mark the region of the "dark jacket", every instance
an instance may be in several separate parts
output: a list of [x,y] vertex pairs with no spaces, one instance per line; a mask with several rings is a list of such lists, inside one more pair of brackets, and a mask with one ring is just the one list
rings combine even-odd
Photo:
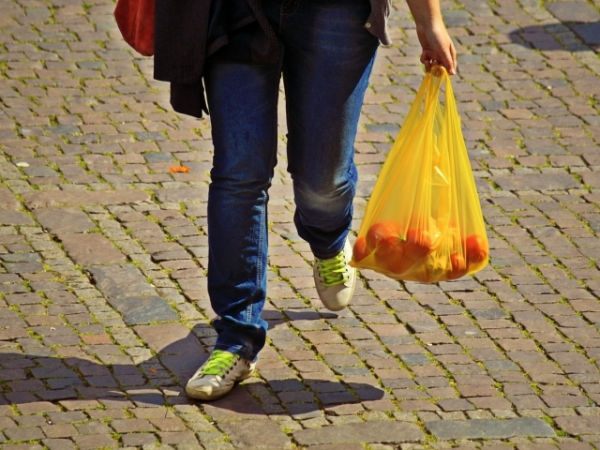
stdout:
[[200,77],[203,71],[209,15],[210,1],[206,0],[155,0],[155,54],[154,77],[158,80],[188,84],[195,83]]
[[[208,57],[215,56],[221,51],[226,59],[259,63],[276,62],[278,55],[277,39],[260,6],[261,0],[155,0],[155,36],[154,79],[171,83],[171,105],[176,112],[200,118],[204,113],[208,113],[202,82],[202,76],[205,62]],[[372,12],[365,26],[385,44],[389,44],[389,38],[385,30],[385,22],[389,13],[391,0],[371,0]],[[231,40],[236,42],[236,46],[228,46],[235,50],[225,49]]]
[[[202,76],[206,58],[219,54],[226,59],[254,63],[274,63],[278,57],[278,46],[276,36],[262,10],[259,0],[155,0],[155,52],[154,79],[171,82],[171,104],[175,111],[200,118],[204,112],[208,113],[202,82]],[[235,45],[228,45],[231,41],[235,41]]]

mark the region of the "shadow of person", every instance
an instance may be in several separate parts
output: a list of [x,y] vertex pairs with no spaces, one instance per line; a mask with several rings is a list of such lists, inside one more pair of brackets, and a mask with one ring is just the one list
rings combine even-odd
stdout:
[[[173,323],[132,326],[135,332],[149,343],[150,352],[134,346],[127,349],[133,356],[127,356],[118,346],[108,342],[67,346],[51,349],[29,338],[21,338],[0,343],[0,404],[19,404],[43,401],[81,400],[128,401],[140,406],[159,406],[189,402],[183,391],[182,386],[195,370],[208,356],[198,337],[181,324]],[[45,325],[34,328],[45,340],[55,332],[59,334],[64,332],[63,327]],[[198,334],[213,332],[209,325],[198,325]]]
[[383,399],[390,396],[384,390],[372,384],[314,379],[309,374],[305,377],[274,380],[251,379],[235,389],[227,396],[211,402],[202,403],[204,411],[216,420],[242,417],[247,418],[256,418],[268,415],[290,416],[296,419],[306,419],[320,416],[327,410],[339,407],[354,407],[357,412],[363,410],[362,404]]
[[[209,324],[197,324],[191,331],[179,322],[133,326],[134,330],[152,352],[147,358],[142,351],[138,358],[124,358],[123,352],[113,344],[84,345],[82,351],[74,345],[70,356],[52,356],[44,345],[18,347],[16,342],[5,341],[0,347],[0,405],[14,405],[44,401],[96,400],[102,403],[126,402],[145,407],[195,403],[185,395],[184,387],[187,380],[208,357],[206,346],[214,341],[214,331]],[[258,377],[249,379],[223,399],[203,404],[206,412],[216,418],[220,417],[265,415],[275,413],[305,417],[321,413],[323,409],[339,405],[354,405],[362,402],[382,399],[388,394],[375,383],[346,382],[335,379],[312,379],[310,372],[304,377],[295,376],[291,370],[288,377],[268,371],[268,362],[262,377],[260,359],[258,365]],[[91,353],[87,356],[83,349]]]
[[[561,24],[549,24],[528,26],[516,29],[508,34],[512,42],[526,47],[544,51],[588,51],[592,49],[600,52],[600,21],[594,22],[565,22]],[[577,40],[573,40],[570,30],[577,36]]]
[[269,330],[275,329],[282,325],[286,325],[287,321],[292,321],[297,325],[303,323],[307,323],[311,321],[317,322],[323,319],[327,319],[331,320],[343,317],[343,313],[334,313],[326,311],[317,311],[310,309],[300,309],[280,311],[275,309],[264,309],[262,316],[269,324]]

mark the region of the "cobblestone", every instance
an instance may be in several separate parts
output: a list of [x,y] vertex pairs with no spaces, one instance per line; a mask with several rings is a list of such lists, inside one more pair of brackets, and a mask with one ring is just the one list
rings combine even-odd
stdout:
[[[285,148],[285,111],[280,112],[280,146],[270,194],[269,300],[263,316],[270,323],[269,343],[261,355],[257,373],[224,399],[204,404],[187,400],[182,385],[209,353],[215,339],[205,277],[208,260],[206,205],[212,154],[209,118],[197,120],[171,112],[168,85],[152,79],[153,60],[136,55],[122,40],[113,18],[114,0],[96,0],[90,3],[15,0],[4,4],[0,22],[0,449],[176,449],[421,450],[451,448],[498,450],[600,450],[600,269],[599,147],[600,143],[600,3],[596,0],[543,2],[524,0],[442,2],[446,22],[457,46],[459,68],[452,80],[491,245],[491,265],[474,276],[439,284],[401,283],[364,269],[350,307],[336,314],[323,310],[313,287],[310,250],[293,227],[293,192]],[[405,2],[394,2],[390,30],[395,45],[379,50],[360,121],[355,150],[359,176],[352,237],[357,230],[378,173],[424,74],[417,58],[421,50]],[[170,173],[169,167],[184,163],[190,173]]]

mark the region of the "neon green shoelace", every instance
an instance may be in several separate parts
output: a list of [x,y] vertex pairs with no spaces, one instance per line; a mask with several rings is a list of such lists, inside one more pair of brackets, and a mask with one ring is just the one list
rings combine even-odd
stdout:
[[239,355],[224,351],[218,350],[214,350],[209,359],[201,371],[201,375],[214,375],[223,377],[227,373],[228,373],[240,358]]
[[322,282],[323,286],[328,287],[333,287],[345,283],[349,277],[344,256],[344,252],[342,251],[332,258],[325,260],[317,260],[317,269]]

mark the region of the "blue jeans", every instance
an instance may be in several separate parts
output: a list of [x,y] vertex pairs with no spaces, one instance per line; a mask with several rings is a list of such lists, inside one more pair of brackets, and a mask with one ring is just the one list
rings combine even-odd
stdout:
[[342,249],[351,225],[353,200],[358,173],[353,161],[355,137],[362,104],[379,41],[363,27],[371,10],[369,0],[264,0],[265,11],[280,41],[280,58],[276,64],[244,64],[215,59],[208,61],[205,71],[206,92],[211,119],[214,154],[208,203],[209,264],[208,271],[208,291],[213,309],[219,317],[213,322],[218,335],[215,348],[230,351],[250,360],[254,360],[265,343],[267,324],[260,316],[266,299],[267,275],[267,212],[268,192],[276,162],[277,140],[277,106],[280,77],[284,80],[288,134],[288,170],[292,177],[296,208],[294,218],[298,234],[308,242],[315,256],[323,259],[332,257]]

